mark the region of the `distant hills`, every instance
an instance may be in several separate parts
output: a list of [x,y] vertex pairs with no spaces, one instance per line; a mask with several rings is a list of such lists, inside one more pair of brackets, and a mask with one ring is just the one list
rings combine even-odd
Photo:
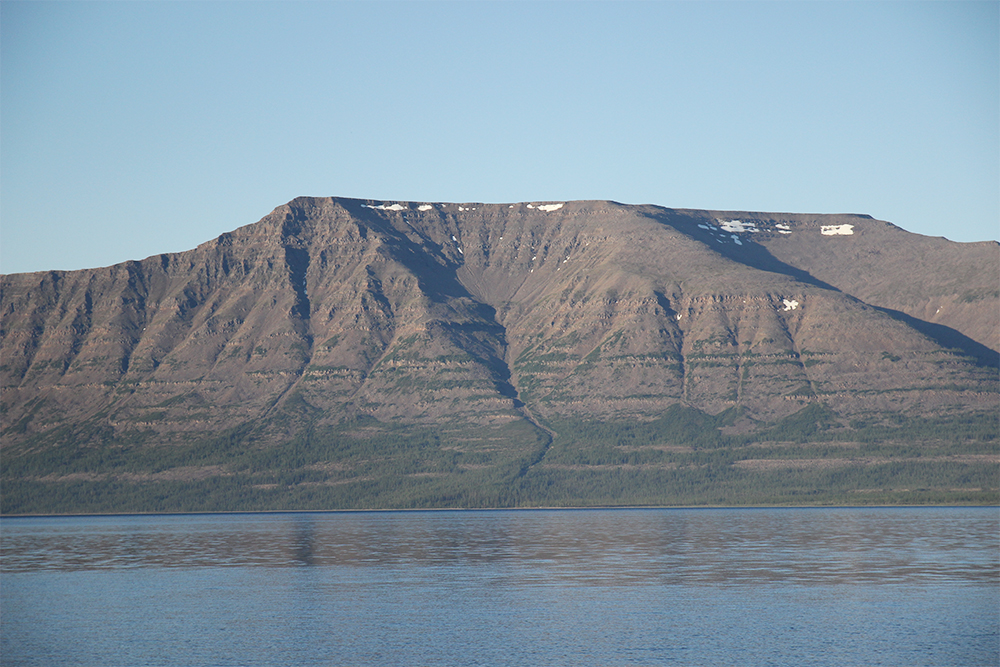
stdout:
[[2,509],[3,513],[641,504],[723,504],[919,502],[996,502],[1000,499],[997,436],[1000,407],[1000,243],[964,244],[917,235],[866,216],[697,211],[599,201],[468,204],[389,202],[333,198],[297,198],[255,223],[183,252],[91,270],[0,275],[0,337]]

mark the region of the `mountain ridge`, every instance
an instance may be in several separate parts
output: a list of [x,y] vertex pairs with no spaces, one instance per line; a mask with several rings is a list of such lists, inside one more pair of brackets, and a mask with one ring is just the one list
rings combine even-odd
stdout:
[[[44,450],[179,452],[225,437],[258,454],[312,437],[385,439],[403,429],[448,441],[434,452],[459,452],[489,469],[492,456],[520,470],[534,469],[579,424],[658,424],[665,416],[706,415],[709,431],[751,438],[803,412],[844,433],[891,423],[898,414],[910,419],[955,420],[996,410],[1000,299],[990,275],[1000,267],[1000,243],[961,244],[915,235],[869,216],[699,211],[598,201],[455,204],[302,197],[278,207],[264,218],[188,250],[92,270],[0,276],[0,345],[5,469]],[[106,482],[122,471],[87,463]],[[308,465],[341,465],[330,451]],[[41,480],[23,470],[12,478]]]

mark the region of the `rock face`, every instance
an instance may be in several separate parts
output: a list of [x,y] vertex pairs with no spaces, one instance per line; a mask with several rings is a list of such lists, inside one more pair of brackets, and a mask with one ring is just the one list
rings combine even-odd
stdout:
[[191,250],[92,270],[0,276],[3,442],[6,458],[72,441],[74,447],[182,446],[228,433],[243,433],[241,447],[264,449],[313,430],[347,424],[437,429],[474,439],[519,425],[551,441],[559,422],[652,422],[676,405],[715,415],[731,409],[730,432],[752,434],[813,404],[822,404],[842,424],[885,421],[887,415],[945,417],[997,409],[997,359],[1000,348],[1000,244],[962,244],[916,235],[865,216],[693,211],[592,201],[507,204],[430,204],[299,197],[262,219]]

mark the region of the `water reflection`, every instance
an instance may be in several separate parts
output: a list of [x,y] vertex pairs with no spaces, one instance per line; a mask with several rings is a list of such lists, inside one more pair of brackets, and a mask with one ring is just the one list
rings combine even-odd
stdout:
[[387,512],[44,518],[5,518],[0,521],[1,571],[77,570],[253,566],[270,567],[382,567],[406,572],[408,564],[432,569],[488,567],[497,585],[607,585],[658,584],[838,583],[922,581],[976,582],[995,581],[1000,574],[997,538],[1000,516],[995,508],[900,508],[894,509],[590,510]]
[[312,518],[308,516],[296,517],[295,524],[294,538],[291,542],[291,548],[293,552],[293,562],[308,566],[317,564],[315,553],[315,528]]

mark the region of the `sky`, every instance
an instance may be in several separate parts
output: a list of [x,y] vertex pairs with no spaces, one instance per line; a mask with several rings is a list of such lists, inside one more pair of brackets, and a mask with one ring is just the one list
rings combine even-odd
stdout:
[[601,199],[678,208],[815,213],[866,213],[912,232],[964,242],[1000,239],[1000,2],[983,2],[795,2],[431,2],[55,2],[0,1],[0,273],[91,268],[193,247],[260,218],[299,195],[423,202],[505,202]]

